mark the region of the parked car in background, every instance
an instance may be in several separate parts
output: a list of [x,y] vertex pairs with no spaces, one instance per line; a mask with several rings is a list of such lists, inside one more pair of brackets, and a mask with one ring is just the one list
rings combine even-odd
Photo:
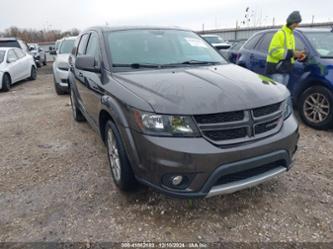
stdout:
[[37,66],[37,67],[41,67],[43,65],[47,65],[47,59],[45,51],[36,43],[29,43],[28,46],[30,53],[33,57]]
[[60,39],[56,41],[54,47],[52,46],[49,47],[49,51],[50,55],[56,55],[59,49],[59,47],[61,43],[62,39]]
[[23,41],[19,39],[15,38],[0,38],[0,47],[14,47],[22,49],[23,52],[28,53],[29,53],[29,50],[27,44]]
[[232,45],[228,43],[223,40],[220,36],[211,34],[203,35],[200,36],[204,39],[214,47],[219,50],[229,49],[231,46]]
[[[305,50],[308,58],[305,62],[296,61],[292,72],[288,86],[292,96],[294,104],[297,106],[300,116],[305,123],[310,126],[317,129],[326,129],[333,126],[333,34],[331,29],[319,29],[306,28],[295,30],[296,50]],[[238,64],[255,72],[261,74],[265,73],[266,58],[269,45],[273,35],[278,30],[266,30],[255,34],[247,41],[241,49]]]
[[56,58],[53,64],[53,72],[55,89],[57,94],[60,95],[68,93],[68,74],[69,66],[68,62],[69,56],[72,51],[76,37],[67,37],[62,39],[59,45]]
[[35,80],[37,76],[37,71],[35,63],[31,55],[28,54],[18,48],[0,48],[0,89],[4,91],[8,91],[10,89],[11,85],[17,82],[28,78],[31,80]]
[[231,193],[263,182],[290,169],[293,155],[296,151],[298,138],[298,124],[292,112],[289,92],[285,86],[272,82],[236,65],[227,63],[221,55],[199,36],[191,31],[174,28],[144,28],[136,27],[128,28],[96,27],[84,31],[78,38],[70,60],[69,80],[70,84],[70,94],[73,116],[76,121],[87,121],[101,136],[107,147],[109,163],[115,184],[122,190],[128,190],[134,187],[137,180],[164,193],[177,197],[210,197],[215,195]]
[[225,57],[229,62],[237,64],[235,63],[238,61],[240,54],[240,50],[242,46],[243,46],[246,41],[247,40],[240,40],[242,41],[238,41],[233,44],[232,45],[229,49],[225,51]]

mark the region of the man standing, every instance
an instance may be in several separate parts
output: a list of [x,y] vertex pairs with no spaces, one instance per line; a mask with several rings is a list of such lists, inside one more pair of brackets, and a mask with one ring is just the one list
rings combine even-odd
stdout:
[[268,50],[268,54],[266,62],[266,74],[274,80],[287,86],[289,81],[290,75],[291,72],[296,59],[300,60],[300,61],[305,59],[304,51],[296,51],[295,44],[295,39],[293,31],[299,24],[302,20],[301,16],[299,11],[294,11],[288,16],[287,20],[287,24],[275,33],[273,37]]

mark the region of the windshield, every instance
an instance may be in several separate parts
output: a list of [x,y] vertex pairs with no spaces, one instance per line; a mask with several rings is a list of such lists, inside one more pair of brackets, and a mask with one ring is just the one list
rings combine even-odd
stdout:
[[206,41],[212,44],[215,43],[222,43],[224,42],[222,38],[217,36],[211,36],[209,37],[203,37]]
[[322,57],[333,57],[333,33],[331,32],[305,32],[305,34],[312,45],[320,55]]
[[20,48],[20,47],[19,43],[15,40],[13,41],[0,41],[0,47],[13,47]]
[[74,45],[74,40],[72,39],[70,40],[63,40],[60,46],[59,53],[60,54],[67,54],[71,53]]
[[208,63],[225,63],[225,61],[220,54],[219,54],[197,35],[194,33],[189,31],[171,30],[128,30],[122,31],[106,32],[106,42],[111,52],[111,60],[114,67],[121,65],[145,64],[146,65],[166,65],[183,66],[187,63],[191,62],[195,62],[196,65]]
[[0,51],[0,64],[4,61],[5,53],[5,51]]

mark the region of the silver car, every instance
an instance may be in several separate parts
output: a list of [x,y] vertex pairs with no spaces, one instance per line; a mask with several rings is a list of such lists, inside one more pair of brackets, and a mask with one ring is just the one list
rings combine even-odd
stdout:
[[68,93],[68,74],[69,66],[68,62],[69,56],[73,48],[76,37],[67,37],[63,39],[62,39],[58,49],[56,58],[54,63],[53,64],[53,71],[55,88],[56,92],[58,95],[62,95]]

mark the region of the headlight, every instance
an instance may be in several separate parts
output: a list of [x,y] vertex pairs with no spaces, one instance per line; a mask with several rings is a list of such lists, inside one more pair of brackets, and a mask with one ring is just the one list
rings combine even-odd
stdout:
[[293,113],[293,109],[292,100],[290,96],[283,102],[283,111],[284,119],[286,119]]
[[58,69],[65,71],[68,71],[69,70],[69,66],[68,63],[63,62],[59,62],[57,65]]
[[184,136],[188,137],[199,136],[198,130],[191,116],[183,116],[163,115],[157,114],[138,111],[134,109],[133,113],[135,122],[137,127],[144,133],[149,135],[168,136]]

